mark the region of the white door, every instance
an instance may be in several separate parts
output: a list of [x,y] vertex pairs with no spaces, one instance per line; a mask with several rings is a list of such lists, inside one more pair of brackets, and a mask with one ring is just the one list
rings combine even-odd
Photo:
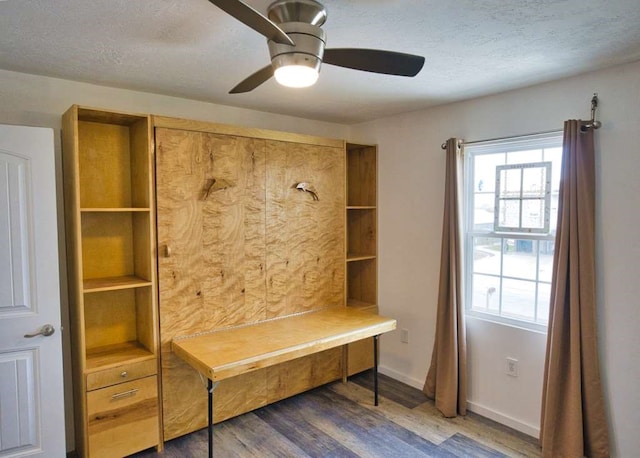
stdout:
[[[45,456],[55,458],[65,456],[65,436],[60,304],[53,130],[44,128],[0,125],[0,457]],[[44,333],[30,338],[25,336],[39,331]]]

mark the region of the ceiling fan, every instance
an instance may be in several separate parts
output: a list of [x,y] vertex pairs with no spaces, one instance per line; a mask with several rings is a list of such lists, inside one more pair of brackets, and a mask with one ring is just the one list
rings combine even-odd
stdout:
[[280,84],[290,87],[307,87],[313,85],[318,79],[321,63],[376,73],[412,77],[418,74],[424,64],[425,59],[421,56],[382,50],[349,48],[325,49],[326,35],[321,28],[327,17],[327,12],[323,5],[314,0],[277,0],[268,7],[267,17],[240,0],[208,0],[243,23],[266,37],[271,57],[271,64],[250,75],[231,90],[231,94],[248,92],[256,88],[273,76]]

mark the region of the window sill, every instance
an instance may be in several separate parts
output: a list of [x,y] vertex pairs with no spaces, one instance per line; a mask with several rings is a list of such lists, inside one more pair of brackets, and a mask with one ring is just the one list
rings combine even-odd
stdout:
[[507,318],[485,313],[467,310],[465,312],[465,318],[468,319],[495,324],[495,325],[504,326],[520,330],[546,335],[547,333],[547,326],[539,324],[531,323]]

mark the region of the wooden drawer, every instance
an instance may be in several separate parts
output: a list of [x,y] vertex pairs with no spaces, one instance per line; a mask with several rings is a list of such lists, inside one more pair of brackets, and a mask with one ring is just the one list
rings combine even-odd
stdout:
[[159,443],[157,376],[153,376],[92,391],[87,393],[88,435],[89,458],[104,457],[122,457],[154,446]]
[[86,377],[87,391],[90,391],[125,382],[130,381],[157,374],[157,362],[154,358],[149,360],[136,363],[126,364],[117,367],[90,373]]

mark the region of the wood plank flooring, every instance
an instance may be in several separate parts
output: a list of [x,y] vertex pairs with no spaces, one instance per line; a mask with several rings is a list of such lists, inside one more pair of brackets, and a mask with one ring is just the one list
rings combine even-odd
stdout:
[[[373,406],[372,377],[370,371],[350,378],[348,383],[335,382],[215,425],[214,430],[215,457],[394,457],[477,457],[481,458],[508,457],[540,457],[540,450],[535,439],[473,414],[453,419],[444,419],[422,392],[383,375],[379,379],[380,406]],[[156,457],[207,457],[207,433],[204,429],[165,443],[165,450],[160,455],[151,449],[133,456],[137,458]]]

